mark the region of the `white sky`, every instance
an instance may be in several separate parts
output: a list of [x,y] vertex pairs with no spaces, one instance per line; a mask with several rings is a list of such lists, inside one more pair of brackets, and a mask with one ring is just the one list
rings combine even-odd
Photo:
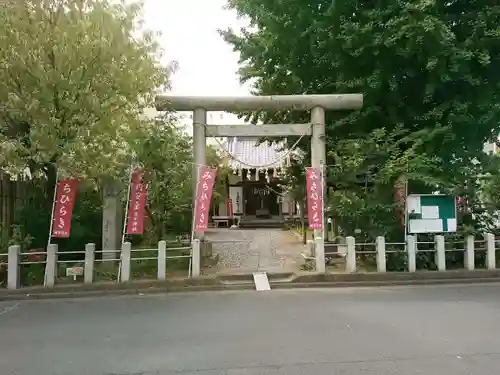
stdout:
[[205,95],[210,96],[249,95],[249,89],[241,86],[236,72],[238,68],[238,54],[232,51],[231,47],[222,40],[217,31],[219,28],[224,29],[230,26],[236,29],[245,25],[244,21],[238,20],[234,12],[222,9],[227,0],[146,0],[144,12],[146,27],[162,33],[160,41],[165,53],[165,61],[176,60],[180,66],[173,78],[173,94],[182,95]]

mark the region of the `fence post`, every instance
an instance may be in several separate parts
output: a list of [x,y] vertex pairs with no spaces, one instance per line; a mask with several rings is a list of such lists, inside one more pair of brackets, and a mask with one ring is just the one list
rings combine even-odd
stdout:
[[198,239],[194,239],[192,243],[192,273],[191,277],[199,277],[201,273],[201,267],[200,240]]
[[307,242],[308,256],[313,257],[315,257],[315,242],[312,240],[307,240]]
[[8,247],[8,251],[7,274],[7,289],[16,289],[20,288],[20,245],[13,245]]
[[324,239],[321,237],[317,237],[316,236],[314,246],[315,244],[315,264],[316,272],[319,273],[325,273],[326,271],[325,257],[324,244]]
[[130,280],[131,258],[131,243],[129,242],[124,242],[122,246],[120,258],[120,269],[121,267],[120,276],[120,282],[129,282]]
[[356,259],[355,242],[355,238],[351,236],[350,236],[346,238],[347,251],[346,260],[346,272],[356,272]]
[[436,260],[436,264],[439,272],[440,271],[446,271],[446,259],[445,244],[445,240],[443,235],[436,235],[434,239],[435,240]]
[[465,266],[468,270],[473,271],[475,268],[475,239],[473,235],[470,235],[466,237],[465,250],[466,251],[465,256]]
[[408,271],[411,272],[416,272],[416,256],[417,244],[415,236],[411,235],[407,235],[407,243],[408,267]]
[[55,286],[55,283],[57,271],[57,258],[58,244],[49,244],[47,247],[46,263],[45,274],[45,287],[51,288]]
[[85,251],[84,274],[84,283],[87,284],[92,284],[93,282],[94,271],[95,257],[95,244],[93,243],[89,243],[85,245]]
[[378,236],[376,239],[376,251],[377,271],[380,272],[386,272],[386,254],[385,237],[383,236]]
[[158,260],[157,271],[157,276],[158,280],[165,280],[166,278],[166,241],[163,240],[158,242],[158,255],[157,262]]
[[485,233],[486,251],[486,259],[487,269],[496,269],[496,261],[495,257],[496,253],[495,244],[495,238],[493,234],[489,233],[487,233],[486,235]]

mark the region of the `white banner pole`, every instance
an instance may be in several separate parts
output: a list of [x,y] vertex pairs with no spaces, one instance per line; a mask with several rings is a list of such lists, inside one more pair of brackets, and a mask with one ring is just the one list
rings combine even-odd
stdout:
[[[58,187],[59,179],[59,175],[57,170],[56,173],[56,181],[54,189],[52,207],[50,220],[49,231],[47,246],[48,247],[51,243],[53,226],[54,214],[55,205],[56,201]],[[45,267],[44,278],[44,286],[48,285],[47,284],[47,267]]]
[[53,226],[54,214],[57,192],[59,180],[59,175],[57,171],[56,172],[56,181],[54,189],[52,207],[50,220],[49,231],[47,246],[51,244]]
[[405,190],[404,197],[405,201],[404,206],[404,245],[405,253],[407,250],[407,246],[408,226],[408,209],[407,205],[408,191],[408,179],[406,179],[405,182]]
[[328,230],[326,222],[325,200],[326,198],[324,192],[325,194],[325,188],[326,180],[324,176],[325,176],[326,165],[322,164],[321,165],[321,191],[322,199],[323,229],[323,240],[326,241],[328,236],[327,237]]
[[195,231],[195,227],[196,213],[198,197],[197,196],[198,190],[198,186],[200,182],[200,173],[201,165],[197,165],[197,172],[195,184],[196,184],[195,194],[194,201],[192,216],[192,223],[191,244],[191,256],[189,259],[189,264],[188,277],[191,277],[192,269],[192,253],[193,255],[192,248],[194,239]]
[[127,193],[126,205],[125,210],[124,220],[122,234],[122,238],[120,252],[120,256],[118,268],[117,279],[118,284],[121,278],[121,274],[123,261],[122,251],[123,247],[125,241],[126,231],[128,220],[129,209],[131,197],[130,198],[131,189],[132,177],[134,170],[134,158],[132,155],[129,174]]
[[197,198],[198,189],[198,185],[200,181],[200,173],[201,165],[197,165],[197,175],[195,183],[196,185],[194,201],[193,209],[192,222],[192,228],[191,241],[192,243],[194,239],[195,229],[195,225],[196,213],[198,197]]
[[125,211],[123,227],[122,234],[122,239],[121,243],[123,247],[123,245],[125,241],[126,231],[128,221],[128,217],[131,197],[130,198],[131,189],[132,177],[134,170],[134,164],[133,157],[130,166],[129,177],[128,181],[127,196]]

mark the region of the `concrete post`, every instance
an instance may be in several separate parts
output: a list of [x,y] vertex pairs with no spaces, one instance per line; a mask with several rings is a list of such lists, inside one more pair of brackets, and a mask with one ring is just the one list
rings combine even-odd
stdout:
[[440,271],[446,271],[446,259],[445,244],[445,240],[443,235],[436,235],[435,238],[436,264],[439,272]]
[[357,267],[356,262],[355,239],[355,238],[350,236],[346,238],[347,251],[346,262],[346,272],[347,272],[351,273],[356,272]]
[[325,256],[324,244],[324,240],[322,237],[318,237],[316,238],[315,239],[315,254],[316,272],[319,273],[325,273],[326,271]]
[[166,241],[163,240],[158,242],[158,257],[157,276],[158,280],[165,280],[166,278]]
[[[325,113],[324,108],[318,106],[311,109],[311,115],[312,130],[311,145],[311,166],[314,168],[319,168],[322,172],[324,174],[326,167],[325,130]],[[321,237],[326,239],[327,229],[327,224],[325,218],[327,212],[323,212],[323,230],[314,230],[314,238]],[[324,176],[323,198],[324,202],[326,198],[326,176]]]
[[475,248],[474,237],[473,235],[469,235],[466,239],[465,248],[465,258],[464,256],[466,270],[467,269],[473,271],[475,268]]
[[102,232],[102,250],[113,250],[116,252],[106,252],[102,254],[104,259],[115,259],[120,247],[123,221],[121,220],[122,216],[122,212],[120,194],[121,186],[115,181],[105,181],[103,184],[103,191]]
[[315,257],[315,242],[312,240],[307,240],[307,242],[308,256],[313,257]]
[[201,259],[200,240],[198,239],[194,239],[192,245],[192,277],[199,277],[201,274]]
[[20,288],[20,245],[13,245],[8,247],[7,277],[7,289],[16,289]]
[[408,266],[408,271],[411,272],[416,272],[416,260],[417,244],[415,236],[411,235],[407,235],[407,240],[406,247],[407,245]]
[[120,266],[121,270],[120,275],[120,282],[129,282],[130,280],[131,262],[131,243],[129,242],[125,242],[122,246],[120,260]]
[[487,269],[496,269],[496,261],[495,257],[496,255],[495,242],[495,238],[493,234],[489,233],[487,233],[486,235],[485,233],[486,253],[486,261]]
[[89,243],[85,245],[85,255],[84,278],[84,283],[87,284],[92,284],[93,282],[94,271],[95,257],[95,249],[96,247],[94,243]]
[[[193,208],[195,205],[197,184],[198,182],[198,171],[200,166],[205,165],[206,161],[206,133],[205,129],[207,116],[206,110],[202,108],[196,108],[193,112],[193,144],[194,160],[195,164],[193,166]],[[196,232],[194,237],[201,240],[204,236],[204,232]]]
[[385,237],[383,236],[378,236],[376,239],[376,249],[377,271],[380,272],[386,272],[386,256]]
[[57,273],[57,256],[58,246],[55,244],[51,244],[47,246],[46,264],[45,273],[45,287],[51,288],[55,286],[55,282]]

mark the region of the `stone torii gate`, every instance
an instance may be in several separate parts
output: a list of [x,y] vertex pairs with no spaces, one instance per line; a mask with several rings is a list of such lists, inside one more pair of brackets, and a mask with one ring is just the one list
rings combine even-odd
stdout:
[[[277,137],[311,135],[311,167],[320,168],[326,163],[325,136],[325,110],[352,110],[361,109],[363,104],[363,94],[327,94],[325,95],[287,95],[265,96],[224,97],[188,96],[157,96],[156,101],[156,110],[161,111],[169,110],[182,111],[193,111],[193,136],[194,160],[197,165],[204,165],[206,161],[206,136],[221,137],[247,136],[260,137]],[[302,124],[275,124],[253,125],[217,125],[207,124],[207,111],[223,111],[234,112],[249,110],[269,110],[273,111],[288,110],[306,110],[311,111],[311,122]],[[324,245],[323,239],[318,242],[316,249],[316,272],[324,272],[325,268],[324,257]],[[197,181],[197,166],[193,165],[193,181]],[[323,238],[322,231],[315,231],[314,238]]]

